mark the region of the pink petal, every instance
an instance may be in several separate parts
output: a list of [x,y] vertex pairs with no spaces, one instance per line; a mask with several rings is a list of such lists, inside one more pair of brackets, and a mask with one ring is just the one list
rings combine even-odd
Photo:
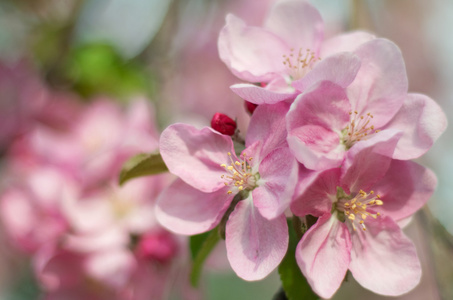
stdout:
[[226,24],[219,34],[218,46],[220,58],[237,77],[250,82],[268,82],[277,76],[285,70],[283,63],[282,55],[289,53],[289,47],[277,36],[264,28],[252,27],[247,26],[242,20],[230,14],[226,17]]
[[358,56],[352,53],[340,53],[328,57],[315,64],[314,68],[303,77],[300,79],[293,82],[292,86],[298,90],[303,91],[310,87],[322,81],[329,81],[338,85],[344,88],[348,86],[354,79],[360,67],[360,60]]
[[297,160],[310,169],[317,170],[327,169],[339,166],[343,160],[344,152],[344,146],[340,144],[340,139],[339,132],[344,129],[349,121],[350,104],[343,89],[338,86],[326,81],[325,81],[298,96],[288,112],[287,118],[288,144]]
[[393,128],[402,130],[404,133],[402,137],[399,141],[394,153],[393,157],[402,160],[407,160],[417,158],[425,153],[445,130],[447,126],[447,120],[445,114],[435,101],[425,95],[417,94],[409,94],[406,98],[401,108],[395,116],[384,128]]
[[299,164],[298,180],[293,198],[294,199],[296,199],[302,195],[307,189],[318,177],[322,172],[323,171],[316,171],[310,170],[305,167],[301,164]]
[[374,39],[360,46],[355,52],[361,58],[361,67],[355,79],[347,89],[348,97],[351,101],[352,109],[358,111],[359,115],[364,115],[368,113],[374,114],[373,124],[377,129],[390,121],[400,108],[407,94],[408,84],[404,61],[401,52],[395,44],[385,39]]
[[391,218],[385,217],[384,218],[372,219],[366,222],[367,232],[359,231],[352,235],[351,263],[349,268],[356,280],[364,287],[376,293],[391,296],[397,296],[406,293],[415,287],[419,282],[421,275],[421,269],[419,260],[414,246],[410,240],[405,236],[397,224]]
[[295,92],[291,87],[285,91],[269,89],[268,87],[264,88],[253,84],[247,84],[235,84],[230,87],[233,92],[243,99],[256,104],[274,104],[286,100],[295,98],[297,94]]
[[349,232],[345,224],[338,221],[335,216],[328,213],[318,219],[317,223],[306,232],[299,243],[296,250],[296,256],[297,262],[302,272],[307,279],[314,292],[323,298],[331,298],[340,286],[347,272],[350,261],[350,254],[351,244]]
[[310,3],[303,1],[286,0],[282,1],[279,1],[273,6],[264,26],[283,39],[291,48],[300,49],[298,48],[309,49],[317,54],[324,36],[323,23],[322,17],[316,9]]
[[311,182],[306,189],[304,193],[294,200],[291,205],[291,210],[295,215],[303,217],[308,214],[318,217],[331,212],[332,204],[331,198],[337,194],[337,186],[339,186],[340,168],[334,168],[329,170],[324,171],[316,176],[311,176]]
[[288,230],[285,216],[281,215],[273,220],[268,220],[262,216],[254,207],[251,197],[239,202],[230,216],[226,226],[226,241],[227,255],[231,266],[238,276],[246,280],[259,280],[265,277],[277,267],[283,258],[287,250],[288,244]]
[[86,266],[86,271],[90,277],[95,279],[101,283],[105,284],[112,287],[123,288],[128,282],[133,272],[137,266],[137,262],[131,251],[126,248],[113,248],[106,251],[91,254],[87,258],[85,266]]
[[246,146],[248,147],[258,141],[262,142],[260,154],[261,159],[275,149],[281,147],[287,147],[286,139],[287,135],[285,117],[289,109],[289,105],[285,103],[279,103],[281,104],[269,105],[261,105],[257,107],[252,116],[246,137]]
[[170,126],[162,132],[160,140],[160,150],[162,157],[171,173],[175,174],[187,183],[204,192],[213,192],[225,186],[220,176],[226,172],[220,165],[231,163],[227,153],[230,152],[234,155],[233,143],[230,137],[222,135],[207,127],[199,130],[190,125],[178,123]]
[[258,187],[252,191],[254,204],[258,209],[262,216],[268,219],[273,219],[284,213],[291,201],[297,181],[298,167],[298,163],[292,156],[288,148],[279,148],[270,153],[269,155],[264,158],[259,167],[260,180],[258,182]]
[[389,216],[396,221],[409,217],[422,207],[429,199],[432,195],[437,184],[437,180],[435,174],[430,170],[412,161],[404,161],[392,160],[389,169],[383,178],[373,186],[373,190],[380,195],[384,204],[375,209],[383,214],[381,215]]
[[366,32],[359,31],[352,32],[343,34],[335,36],[325,41],[322,45],[320,53],[320,58],[326,58],[331,55],[341,52],[351,52],[357,49],[361,45],[371,40],[376,38],[375,36]]
[[158,220],[161,224],[170,230],[180,234],[191,235],[209,231],[217,225],[228,207],[233,197],[227,194],[228,188],[224,188],[212,193],[205,193],[198,190],[185,183],[181,179],[177,179],[166,189],[162,192],[157,201],[155,213]]
[[384,176],[390,166],[392,154],[401,135],[401,132],[394,130],[386,130],[380,132],[368,140],[358,142],[347,152],[344,163],[342,167],[342,173],[341,186],[345,189],[347,193],[352,192],[357,192],[362,189],[368,193],[370,188]]

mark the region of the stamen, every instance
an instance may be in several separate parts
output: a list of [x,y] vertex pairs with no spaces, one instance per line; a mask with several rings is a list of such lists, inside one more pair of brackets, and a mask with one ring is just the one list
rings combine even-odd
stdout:
[[355,143],[362,140],[366,138],[371,134],[380,132],[380,130],[375,130],[375,126],[370,124],[370,123],[374,116],[370,113],[367,113],[364,117],[363,115],[359,116],[357,111],[351,112],[349,114],[351,119],[349,124],[343,131],[343,142],[347,149],[351,148]]
[[230,161],[230,165],[223,164],[219,165],[226,170],[227,174],[220,175],[225,181],[224,183],[226,187],[231,185],[234,189],[228,191],[227,194],[231,194],[234,192],[236,193],[243,190],[253,190],[256,186],[256,175],[250,172],[251,168],[248,162],[252,161],[253,157],[247,157],[247,153],[243,153],[238,160],[234,161],[230,152],[228,152],[229,159]]
[[293,80],[299,79],[306,75],[306,73],[312,69],[314,65],[320,58],[315,56],[317,55],[308,48],[304,53],[303,48],[300,48],[297,56],[294,52],[294,49],[291,49],[290,55],[283,55],[283,64],[289,68],[289,74]]
[[369,216],[375,219],[381,215],[379,212],[374,214],[368,211],[370,207],[383,205],[383,201],[380,199],[380,195],[374,195],[374,190],[367,193],[361,189],[354,198],[350,199],[338,199],[336,206],[337,210],[342,211],[351,224],[354,231],[356,230],[356,222],[361,226],[363,231],[366,231],[365,221]]

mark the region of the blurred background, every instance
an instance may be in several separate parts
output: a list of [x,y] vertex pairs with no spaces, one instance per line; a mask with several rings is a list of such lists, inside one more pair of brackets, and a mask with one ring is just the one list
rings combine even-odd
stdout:
[[[234,13],[250,24],[261,25],[273,0],[0,0],[0,191],[4,194],[26,193],[38,203],[10,201],[3,195],[0,218],[0,300],[67,299],[114,299],[107,296],[70,295],[55,290],[54,277],[62,268],[56,258],[69,255],[74,265],[80,259],[90,265],[109,265],[111,261],[101,261],[79,243],[79,238],[92,237],[93,228],[67,228],[67,217],[73,222],[87,222],[84,215],[94,208],[83,207],[78,215],[72,215],[74,207],[48,202],[58,196],[45,196],[38,186],[64,181],[65,190],[53,191],[64,198],[101,199],[108,189],[107,203],[114,205],[115,217],[102,215],[118,228],[118,239],[105,238],[95,253],[118,246],[118,255],[111,260],[125,262],[100,274],[90,274],[90,293],[93,285],[115,289],[136,284],[131,278],[146,277],[145,286],[172,273],[185,274],[187,267],[175,267],[179,258],[186,256],[184,239],[165,233],[155,224],[136,224],[123,216],[133,219],[132,209],[115,200],[120,193],[113,186],[120,166],[115,164],[138,152],[156,150],[159,132],[173,122],[184,122],[196,125],[209,125],[213,113],[220,112],[235,118],[241,131],[245,133],[249,119],[243,101],[230,91],[229,85],[239,82],[218,59],[217,36],[228,13]],[[327,37],[349,30],[362,29],[393,41],[401,48],[406,63],[410,92],[427,94],[438,102],[451,121],[453,114],[453,51],[453,2],[448,0],[344,0],[338,1],[312,0],[324,19]],[[414,216],[406,231],[417,247],[423,266],[423,280],[415,290],[397,299],[453,299],[453,181],[453,130],[450,126],[429,152],[417,161],[434,170],[438,177],[438,188],[428,206]],[[171,299],[269,299],[281,288],[277,272],[260,282],[245,282],[235,276],[229,268],[221,244],[209,261],[200,290],[194,291],[188,286],[180,292],[172,292],[172,284],[166,283],[162,294]],[[333,299],[386,299],[362,289],[351,276]],[[143,191],[150,198],[136,205],[138,209],[151,205],[156,193],[170,179],[160,178],[161,182],[153,181],[154,191]],[[153,260],[150,274],[136,268],[137,262]],[[130,271],[130,278],[112,278],[110,274]],[[120,243],[119,232],[135,239]],[[54,238],[65,232],[64,246]],[[68,285],[74,287],[74,278],[65,274]],[[47,228],[44,235],[35,232],[36,227]],[[96,229],[104,235],[106,224]],[[99,161],[109,153],[111,161]],[[50,242],[52,249],[41,250]]]

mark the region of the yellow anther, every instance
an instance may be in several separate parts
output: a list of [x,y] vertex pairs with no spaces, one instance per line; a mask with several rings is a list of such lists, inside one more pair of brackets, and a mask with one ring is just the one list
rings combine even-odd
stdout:
[[230,152],[226,153],[229,155],[227,156],[231,156],[231,153]]
[[240,191],[244,190],[243,189],[243,186],[239,186],[238,189]]
[[237,161],[236,160],[235,165],[240,166],[241,166],[241,163]]
[[[362,214],[361,216],[364,221],[367,217],[367,215],[366,214]],[[362,222],[363,224],[363,221]]]
[[221,164],[220,166],[224,168],[226,168],[226,164]]
[[376,205],[383,205],[383,201],[381,200],[376,200]]
[[227,169],[231,171],[234,169],[233,166],[228,166]]
[[232,194],[232,191],[228,191],[227,194]]
[[351,220],[355,220],[355,215],[353,214],[351,214],[347,217]]
[[381,216],[381,214],[379,212],[375,215],[380,216]]

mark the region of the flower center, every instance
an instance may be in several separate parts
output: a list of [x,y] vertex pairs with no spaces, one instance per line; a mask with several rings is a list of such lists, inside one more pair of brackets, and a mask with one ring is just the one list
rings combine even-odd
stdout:
[[316,61],[320,60],[320,58],[316,56],[314,52],[307,48],[306,51],[303,51],[303,48],[300,48],[297,54],[295,53],[293,47],[289,55],[283,55],[283,64],[289,68],[289,75],[291,76],[292,80],[296,80],[301,78],[307,74],[313,67]]
[[367,138],[367,136],[374,133],[377,133],[381,130],[375,130],[373,125],[370,124],[373,118],[373,116],[370,112],[365,115],[361,115],[359,116],[357,111],[349,112],[350,118],[350,122],[346,128],[342,132],[343,137],[342,141],[346,148],[349,149],[357,142]]
[[360,190],[358,194],[354,198],[350,199],[346,198],[340,198],[336,204],[336,209],[341,212],[343,212],[345,217],[349,220],[355,232],[357,226],[361,226],[363,231],[366,231],[365,221],[367,217],[371,217],[375,219],[381,214],[379,213],[370,213],[367,209],[374,206],[379,206],[383,205],[383,201],[380,199],[380,195],[375,195],[374,190],[367,193],[362,190]]
[[231,187],[227,193],[229,194],[236,193],[243,190],[253,190],[257,185],[257,181],[259,178],[259,174],[252,174],[251,169],[250,163],[253,159],[253,157],[248,157],[244,152],[239,159],[240,160],[233,161],[230,151],[228,154],[230,161],[230,165],[223,164],[219,165],[224,168],[228,172],[220,177],[225,180],[224,184]]

